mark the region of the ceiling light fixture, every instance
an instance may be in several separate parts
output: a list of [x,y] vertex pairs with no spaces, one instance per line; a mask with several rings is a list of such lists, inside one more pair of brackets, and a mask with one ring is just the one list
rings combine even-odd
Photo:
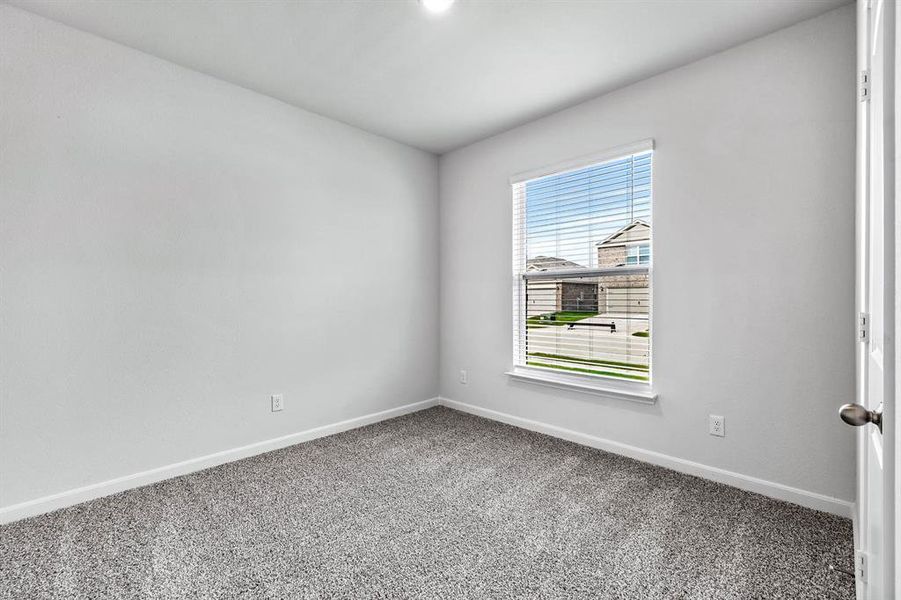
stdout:
[[454,2],[454,0],[420,0],[421,5],[429,11],[435,13],[442,13],[449,9]]

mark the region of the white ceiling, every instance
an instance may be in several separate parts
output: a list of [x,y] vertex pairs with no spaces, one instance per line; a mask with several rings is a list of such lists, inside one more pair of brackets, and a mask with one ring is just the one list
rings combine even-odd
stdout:
[[428,13],[414,0],[325,1],[229,0],[154,1],[8,0],[13,5],[344,122],[429,151],[441,153],[835,8],[847,0],[596,0],[554,1],[460,0],[442,16]]

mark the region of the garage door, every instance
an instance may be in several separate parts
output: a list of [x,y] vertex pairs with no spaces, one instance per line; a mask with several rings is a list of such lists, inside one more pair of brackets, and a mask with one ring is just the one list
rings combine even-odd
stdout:
[[606,297],[608,313],[645,314],[649,314],[650,301],[649,288],[608,288]]

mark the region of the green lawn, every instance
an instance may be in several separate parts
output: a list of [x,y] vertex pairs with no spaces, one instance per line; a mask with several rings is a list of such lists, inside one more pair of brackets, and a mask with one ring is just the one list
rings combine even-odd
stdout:
[[527,361],[527,365],[543,367],[592,374],[643,381],[647,381],[650,379],[646,376],[629,374],[615,372],[603,371],[573,367],[562,366],[531,361]]
[[533,317],[527,318],[527,326],[531,328],[547,326],[561,326],[598,315],[594,312],[559,311],[544,314]]
[[629,370],[643,371],[646,372],[649,370],[649,366],[638,363],[634,363],[614,361],[599,359],[593,359],[581,358],[555,354],[538,352],[528,353],[529,357],[548,358],[585,365],[592,365],[621,368]]

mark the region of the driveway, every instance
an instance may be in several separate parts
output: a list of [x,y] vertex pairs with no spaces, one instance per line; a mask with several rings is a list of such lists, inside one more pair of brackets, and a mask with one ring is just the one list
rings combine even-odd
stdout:
[[[557,355],[556,357],[528,357],[529,362],[538,362],[547,366],[561,366],[580,369],[597,370],[607,373],[619,374],[646,375],[646,371],[615,365],[594,364],[581,361],[607,361],[647,366],[649,362],[649,338],[636,336],[631,334],[648,330],[649,324],[648,315],[609,313],[587,318],[568,326],[552,326],[528,329],[527,350],[530,355],[534,353]],[[608,324],[612,322],[616,327],[615,333],[604,327],[584,326],[584,324]]]

